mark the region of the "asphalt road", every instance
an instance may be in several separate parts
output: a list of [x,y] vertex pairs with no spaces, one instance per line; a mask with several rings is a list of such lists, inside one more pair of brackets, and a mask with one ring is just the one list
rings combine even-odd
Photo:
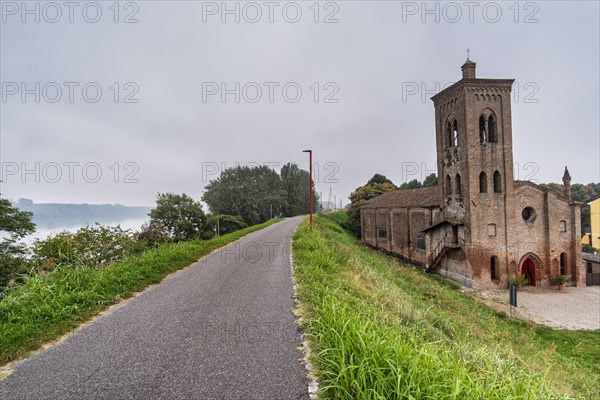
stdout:
[[307,371],[301,361],[301,335],[291,311],[294,306],[290,267],[289,250],[291,234],[302,218],[292,218],[251,234],[206,257],[113,309],[64,341],[16,365],[12,375],[0,382],[0,400],[47,399],[186,399],[308,399]]

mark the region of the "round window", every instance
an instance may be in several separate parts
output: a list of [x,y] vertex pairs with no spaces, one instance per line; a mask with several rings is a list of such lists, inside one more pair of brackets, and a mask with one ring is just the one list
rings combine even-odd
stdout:
[[533,208],[529,207],[525,207],[522,211],[522,217],[525,221],[530,222],[534,220],[535,218],[535,212]]

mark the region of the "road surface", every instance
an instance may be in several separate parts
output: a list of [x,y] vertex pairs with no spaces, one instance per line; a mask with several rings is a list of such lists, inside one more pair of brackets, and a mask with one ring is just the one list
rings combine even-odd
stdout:
[[253,233],[204,258],[111,310],[64,341],[16,365],[12,374],[0,383],[0,400],[78,399],[170,399],[308,399],[307,371],[302,361],[300,332],[291,311],[294,306],[289,254],[291,233],[302,218],[292,218]]

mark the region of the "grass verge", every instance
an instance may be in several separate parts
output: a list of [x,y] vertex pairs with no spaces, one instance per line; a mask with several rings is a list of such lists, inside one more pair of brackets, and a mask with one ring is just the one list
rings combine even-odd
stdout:
[[311,358],[319,380],[321,398],[356,399],[555,399],[571,398],[600,399],[600,366],[598,362],[599,331],[588,332],[556,330],[517,320],[511,320],[463,295],[455,285],[436,276],[424,273],[391,257],[366,247],[350,236],[339,224],[344,222],[345,213],[316,216],[312,234],[304,221],[296,231],[293,242],[294,271],[301,305],[300,311],[302,324],[311,346]]
[[280,220],[273,220],[247,228],[205,241],[193,241],[164,245],[102,268],[59,268],[47,274],[30,276],[24,285],[10,292],[0,304],[0,365],[3,365],[57,338],[81,324],[109,306],[133,295],[150,285],[158,283],[167,275],[191,264],[201,257],[250,233],[270,225]]

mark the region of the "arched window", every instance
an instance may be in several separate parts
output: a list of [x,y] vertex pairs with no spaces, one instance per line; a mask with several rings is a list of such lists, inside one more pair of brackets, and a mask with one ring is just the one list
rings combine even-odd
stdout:
[[494,117],[491,114],[488,119],[488,141],[492,143],[496,143],[497,142],[497,138],[496,125]]
[[447,139],[447,146],[450,147],[453,145],[453,138],[451,122],[449,121],[447,125],[446,131]]
[[564,252],[560,254],[560,275],[566,275],[567,256]]
[[455,119],[453,122],[453,146],[458,146],[458,135],[457,122]]
[[486,121],[484,116],[482,114],[479,119],[479,131],[480,143],[483,144],[486,142]]
[[446,188],[446,193],[447,195],[452,194],[452,190],[451,179],[449,175],[447,175],[446,178],[446,182],[445,186]]
[[496,256],[492,256],[490,260],[490,274],[491,280],[497,280],[499,279],[498,272],[498,259]]
[[497,171],[495,171],[493,175],[494,193],[502,193],[502,189],[501,176],[499,172]]
[[486,172],[481,172],[479,176],[479,183],[480,193],[487,193],[487,177],[485,173]]
[[455,183],[455,193],[457,194],[461,194],[462,192],[461,182],[461,178],[460,174],[456,174]]

